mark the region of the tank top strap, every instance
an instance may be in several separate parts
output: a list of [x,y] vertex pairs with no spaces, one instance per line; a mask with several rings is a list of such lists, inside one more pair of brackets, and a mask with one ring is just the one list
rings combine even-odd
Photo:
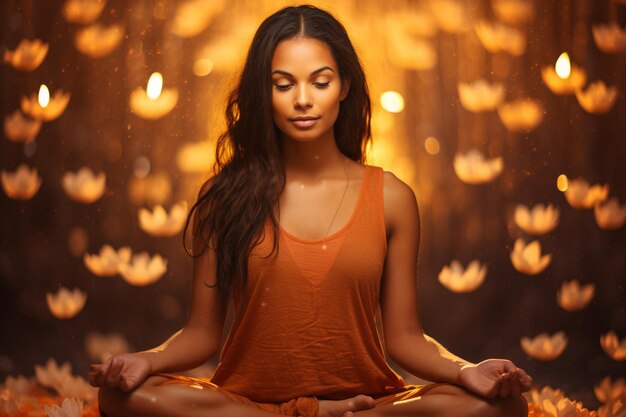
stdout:
[[378,237],[382,237],[386,250],[386,231],[384,214],[383,195],[383,187],[384,171],[382,167],[370,165],[366,165],[366,169],[370,172],[365,174],[364,181],[364,195],[360,198],[356,209],[353,227],[361,229],[368,232],[369,234],[373,233]]

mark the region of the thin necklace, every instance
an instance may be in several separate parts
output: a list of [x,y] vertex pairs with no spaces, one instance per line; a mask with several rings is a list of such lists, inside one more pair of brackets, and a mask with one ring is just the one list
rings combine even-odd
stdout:
[[344,189],[343,193],[338,206],[329,226],[322,240],[322,249],[326,251],[327,247],[325,241],[332,226],[344,199],[349,183],[349,177],[347,165],[347,159],[344,164],[344,172],[346,176],[346,185]]

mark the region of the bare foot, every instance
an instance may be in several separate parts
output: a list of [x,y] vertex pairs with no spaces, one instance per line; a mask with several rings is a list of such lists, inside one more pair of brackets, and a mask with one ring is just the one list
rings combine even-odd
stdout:
[[319,417],[354,417],[353,411],[359,411],[374,408],[375,402],[373,398],[369,396],[360,394],[354,397],[343,400],[332,401],[328,400],[323,400],[319,401]]

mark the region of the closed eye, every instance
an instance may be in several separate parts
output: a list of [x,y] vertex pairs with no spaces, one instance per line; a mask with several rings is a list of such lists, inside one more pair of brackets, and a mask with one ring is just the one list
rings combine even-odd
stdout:
[[319,88],[325,88],[329,86],[330,82],[317,82],[313,84],[315,85]]
[[286,91],[292,86],[291,84],[287,84],[283,85],[276,84],[275,87],[277,90],[282,91]]

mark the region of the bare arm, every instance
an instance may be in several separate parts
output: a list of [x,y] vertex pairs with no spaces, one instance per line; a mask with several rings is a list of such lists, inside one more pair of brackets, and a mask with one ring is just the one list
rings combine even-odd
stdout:
[[435,340],[424,333],[419,321],[416,274],[420,235],[419,213],[415,195],[410,187],[391,174],[385,174],[384,205],[389,226],[388,249],[383,274],[381,289],[381,314],[387,351],[392,359],[410,373],[433,382],[443,382],[457,384],[485,397],[516,395],[529,389],[533,379],[507,359],[490,359],[474,364],[453,354]]

